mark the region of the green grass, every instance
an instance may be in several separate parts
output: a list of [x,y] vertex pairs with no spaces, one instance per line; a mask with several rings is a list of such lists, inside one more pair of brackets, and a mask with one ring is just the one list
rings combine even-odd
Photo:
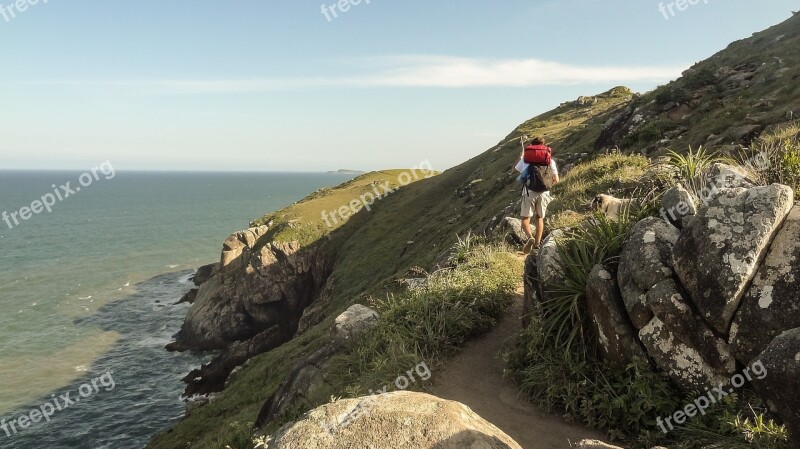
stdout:
[[505,313],[519,284],[522,262],[504,247],[491,244],[477,244],[462,253],[460,262],[452,269],[440,271],[430,276],[425,287],[370,301],[381,316],[379,325],[358,342],[352,350],[334,362],[330,375],[334,384],[345,385],[349,395],[359,395],[393,381],[398,375],[424,361],[435,372],[444,360],[468,340],[489,331]]

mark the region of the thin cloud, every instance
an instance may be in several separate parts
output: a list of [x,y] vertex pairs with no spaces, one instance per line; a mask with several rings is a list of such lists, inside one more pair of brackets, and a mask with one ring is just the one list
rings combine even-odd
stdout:
[[362,67],[369,67],[369,72],[337,77],[247,78],[207,80],[190,79],[135,80],[113,81],[62,81],[54,83],[62,85],[89,85],[142,90],[153,93],[194,94],[235,93],[247,93],[331,87],[469,88],[504,87],[521,87],[639,82],[653,83],[666,81],[678,77],[684,68],[661,66],[582,66],[535,59],[487,59],[424,55],[371,58],[362,60]]

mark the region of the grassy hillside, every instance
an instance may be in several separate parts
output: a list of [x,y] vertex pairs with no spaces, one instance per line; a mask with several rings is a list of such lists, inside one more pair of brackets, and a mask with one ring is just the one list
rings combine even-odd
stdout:
[[[458,242],[458,237],[484,228],[484,224],[510,205],[513,216],[521,192],[510,170],[521,150],[516,142],[489,149],[466,162],[439,175],[416,181],[341,222],[329,227],[322,217],[322,211],[333,211],[373,190],[375,183],[397,183],[401,170],[365,174],[338,188],[317,192],[303,201],[257,220],[256,224],[273,222],[273,230],[264,238],[282,241],[295,240],[307,244],[325,237],[337,259],[329,302],[324,304],[325,320],[294,340],[266,354],[251,359],[217,400],[191,414],[170,431],[156,437],[148,447],[169,449],[188,448],[247,447],[249,431],[263,402],[272,394],[293,363],[323,344],[333,318],[352,303],[363,303],[395,293],[404,294],[396,280],[408,277],[409,270],[428,269]],[[573,223],[589,213],[589,202],[595,193],[629,192],[650,162],[639,154],[654,156],[669,148],[685,153],[691,144],[746,144],[756,133],[792,119],[791,108],[800,106],[800,46],[800,16],[736,44],[687,72],[683,78],[642,96],[620,87],[593,97],[583,97],[530,120],[515,128],[502,142],[524,135],[545,135],[561,166],[574,165],[574,169],[553,192],[557,200],[552,205],[551,224]],[[757,126],[752,132],[740,135],[745,126]],[[344,383],[335,395],[346,396]],[[607,153],[611,147],[619,147],[621,152]]]

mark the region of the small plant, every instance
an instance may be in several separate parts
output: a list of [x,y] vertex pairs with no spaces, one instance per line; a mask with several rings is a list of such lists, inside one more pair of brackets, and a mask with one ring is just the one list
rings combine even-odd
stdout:
[[683,185],[694,197],[697,200],[701,198],[703,189],[707,188],[709,181],[708,177],[711,166],[716,163],[728,163],[732,162],[730,159],[722,157],[713,152],[709,152],[702,145],[695,150],[690,147],[686,155],[673,151],[668,151],[669,163],[678,170]]

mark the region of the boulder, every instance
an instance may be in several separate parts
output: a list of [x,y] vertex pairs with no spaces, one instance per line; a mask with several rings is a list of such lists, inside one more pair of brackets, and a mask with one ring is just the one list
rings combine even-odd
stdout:
[[647,325],[640,330],[639,335],[641,341],[646,348],[648,354],[662,371],[666,372],[675,383],[686,391],[703,391],[727,381],[729,377],[721,375],[706,361],[698,351],[681,341],[658,317],[654,317]]
[[529,237],[523,232],[521,220],[513,217],[505,217],[497,229],[504,237],[504,239],[508,244],[515,245],[523,245],[528,241]]
[[592,269],[587,282],[587,291],[586,300],[588,312],[594,333],[599,343],[602,358],[622,367],[626,366],[634,360],[648,360],[646,355],[636,338],[636,332],[629,319],[615,278],[603,265],[597,265]]
[[736,314],[731,329],[730,340],[734,354],[739,362],[747,364],[763,351],[772,340],[783,332],[800,326],[800,205],[796,205],[792,209],[783,226],[774,239],[764,262],[759,269]]
[[720,335],[727,336],[733,317],[771,242],[793,205],[793,191],[788,187],[776,184],[769,186],[746,189],[724,189],[696,217],[681,233],[674,247],[673,264],[678,277],[698,310]]
[[537,256],[537,263],[539,279],[544,286],[551,285],[559,285],[564,283],[565,279],[563,269],[561,265],[561,258],[558,250],[557,241],[564,236],[563,230],[555,230],[542,240],[540,251]]
[[754,187],[757,183],[745,169],[738,167],[722,163],[715,163],[710,166],[706,175],[706,179],[709,184],[708,188],[711,192],[711,197],[705,199],[709,200],[718,194],[721,189],[742,188],[748,189]]
[[338,343],[347,344],[360,335],[377,325],[378,321],[378,314],[373,310],[365,306],[356,303],[335,319],[332,332],[333,340]]
[[646,303],[646,294],[652,287],[660,282],[673,276],[672,259],[672,249],[679,236],[678,229],[661,219],[654,217],[649,217],[639,222],[633,226],[630,237],[621,254],[618,272],[618,281],[626,309],[635,327],[641,330],[652,318],[652,313]]
[[298,421],[284,426],[275,435],[268,438],[267,449],[343,449],[360,448],[383,449],[411,448],[420,449],[455,449],[470,448],[493,449],[521,449],[520,445],[499,429],[479,416],[466,406],[457,402],[444,400],[427,394],[407,392],[395,392],[374,396],[341,400],[316,408],[305,415]]
[[662,197],[662,203],[661,216],[679,229],[681,229],[697,214],[697,206],[689,191],[685,189],[682,185],[678,185],[668,190]]
[[789,431],[795,447],[800,443],[800,327],[783,333],[772,341],[764,352],[757,356],[756,361],[751,364],[754,372],[756,368],[763,368],[761,376],[754,376],[752,383],[756,392],[767,404],[770,410],[778,414],[784,421]]
[[[680,288],[673,279],[666,279],[655,286],[647,293],[647,302],[654,314],[675,337],[675,339],[694,351],[703,359],[704,363],[712,368],[717,377],[723,377],[732,375],[736,369],[735,360],[732,356],[727,342],[715,335],[707,324],[693,309],[691,303],[685,297]],[[671,365],[679,365],[678,360],[673,360]]]

